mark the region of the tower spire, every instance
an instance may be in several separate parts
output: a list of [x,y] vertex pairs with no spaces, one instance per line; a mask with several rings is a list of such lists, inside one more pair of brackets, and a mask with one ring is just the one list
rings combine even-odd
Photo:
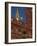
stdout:
[[19,16],[18,7],[17,9],[16,16],[16,20],[19,21]]

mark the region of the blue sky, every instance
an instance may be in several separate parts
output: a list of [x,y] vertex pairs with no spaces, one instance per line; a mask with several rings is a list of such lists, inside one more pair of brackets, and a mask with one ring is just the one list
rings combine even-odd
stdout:
[[25,20],[29,17],[27,17],[25,11],[26,13],[26,8],[25,7],[11,7],[11,16],[14,16],[15,18],[17,9],[18,8],[19,16],[24,18],[22,19]]
[[25,15],[26,8],[23,7],[11,7],[11,16],[16,16],[16,14],[17,8],[18,8],[19,16],[23,16],[23,18],[26,14]]

